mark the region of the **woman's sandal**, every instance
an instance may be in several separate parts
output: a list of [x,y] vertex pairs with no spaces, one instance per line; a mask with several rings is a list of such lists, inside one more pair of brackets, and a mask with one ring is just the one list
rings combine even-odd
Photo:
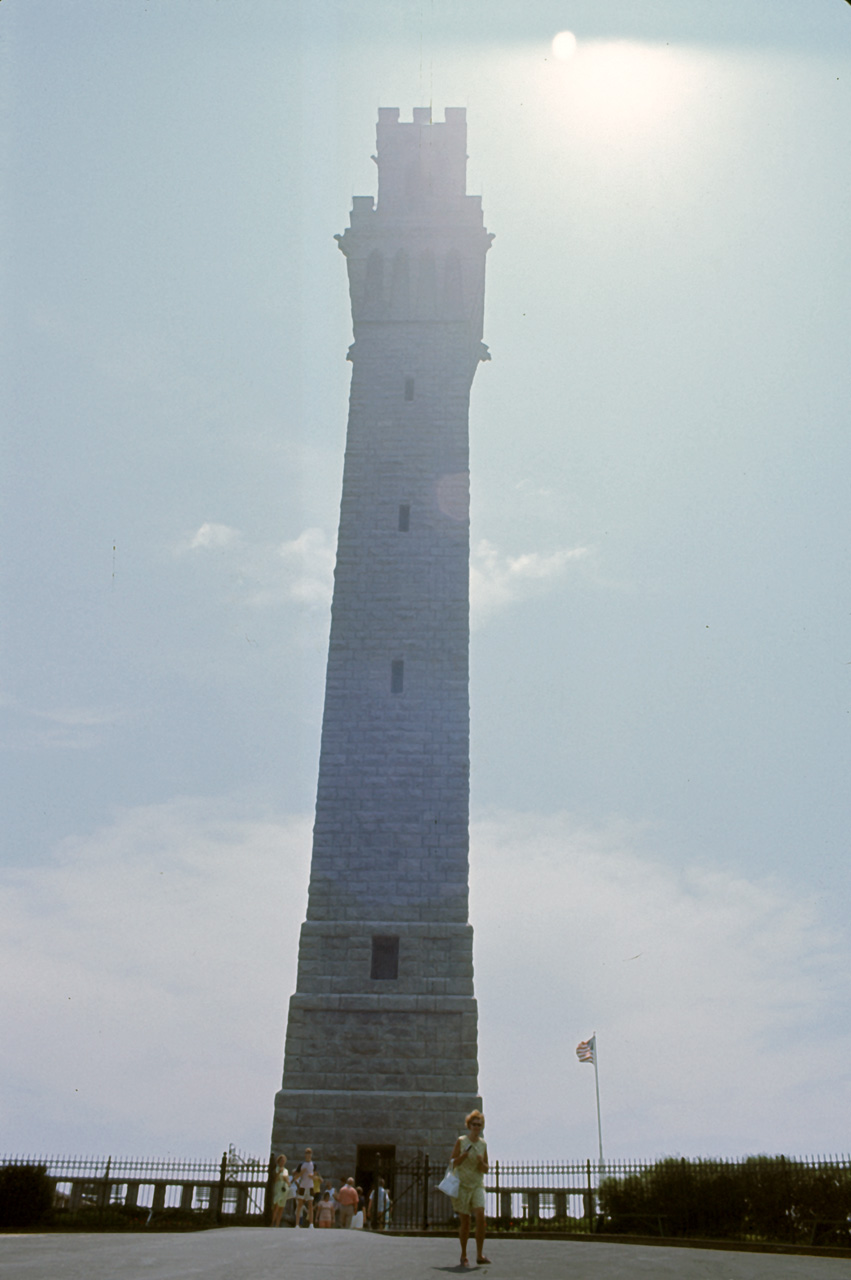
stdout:
[[476,1261],[477,1261],[477,1265],[487,1265],[491,1263],[491,1260],[485,1257],[478,1257]]

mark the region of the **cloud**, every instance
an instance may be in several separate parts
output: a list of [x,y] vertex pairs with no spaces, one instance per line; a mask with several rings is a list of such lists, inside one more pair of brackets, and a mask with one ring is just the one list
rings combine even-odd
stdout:
[[239,531],[223,524],[205,522],[190,539],[177,548],[178,552],[215,550],[227,553],[225,576],[229,601],[236,595],[243,604],[255,609],[265,609],[287,603],[296,603],[313,610],[327,610],[331,599],[335,553],[334,544],[320,527],[308,527],[293,539],[282,543],[252,542]]
[[36,748],[84,750],[99,746],[104,740],[105,732],[127,721],[128,711],[116,707],[76,706],[57,707],[44,710],[28,707],[15,697],[0,698],[4,721],[3,746],[27,750]]
[[473,626],[479,624],[494,613],[544,590],[549,584],[563,576],[569,564],[584,558],[590,553],[588,547],[564,548],[546,555],[536,552],[525,553],[517,556],[503,556],[492,543],[483,539],[472,547],[470,567],[470,595]]
[[189,541],[189,549],[204,549],[223,548],[232,544],[240,538],[239,531],[227,525],[213,522],[204,522]]
[[287,588],[291,598],[312,605],[330,606],[335,558],[335,547],[321,528],[308,528],[294,540],[282,544],[278,549],[278,554],[285,568]]
[[91,836],[65,840],[50,865],[29,870],[4,870],[0,957],[4,1034],[0,1052],[6,1097],[17,1103],[6,1123],[4,1141],[19,1149],[213,1153],[245,1135],[260,1153],[267,1143],[274,1091],[279,1085],[287,999],[294,986],[298,931],[304,912],[310,845],[309,819],[247,819],[220,802],[178,799],[172,803],[130,810]]
[[[217,551],[227,553],[228,598],[233,599],[234,586],[243,603],[255,609],[266,609],[286,603],[297,603],[311,610],[328,611],[332,594],[335,553],[335,542],[319,527],[308,527],[292,539],[281,543],[252,542],[238,530],[224,524],[205,521],[191,537],[177,548],[179,553]],[[531,552],[513,556],[504,555],[488,540],[480,540],[472,549],[470,568],[471,613],[474,627],[502,609],[543,592],[564,576],[569,566],[589,555],[588,547],[564,548],[547,554]]]
[[[615,1156],[827,1151],[839,1143],[838,1118],[848,1113],[847,941],[828,935],[814,905],[788,887],[693,866],[672,867],[645,852],[653,834],[619,824],[585,829],[566,816],[500,813],[472,826],[471,917],[474,925],[482,1081],[492,1148],[503,1158],[593,1158],[597,1146],[593,1070],[575,1060],[575,1044],[597,1031],[606,1153]],[[193,799],[127,810],[97,832],[63,841],[49,865],[0,874],[0,986],[4,1096],[14,1101],[4,1140],[21,1151],[56,1150],[121,1154],[213,1154],[233,1142],[243,1150],[266,1151],[274,1091],[279,1087],[287,1001],[294,987],[299,928],[304,915],[310,851],[310,818],[254,816],[236,801]]]
[[[596,1127],[593,1072],[575,1059],[575,1045],[597,1031],[606,1153],[626,1157],[671,1152],[707,1155],[769,1150],[804,1153],[832,1149],[837,1142],[836,1117],[847,1113],[850,1038],[847,1030],[849,941],[829,935],[814,902],[779,882],[758,881],[699,866],[672,867],[644,852],[650,836],[617,824],[599,830],[581,829],[568,816],[502,815],[477,823],[472,831],[472,907],[482,1020],[481,1051],[490,1110],[502,1116],[511,1154],[534,1158],[596,1154]],[[505,1071],[507,1028],[512,1044],[528,1046],[521,1090]]]

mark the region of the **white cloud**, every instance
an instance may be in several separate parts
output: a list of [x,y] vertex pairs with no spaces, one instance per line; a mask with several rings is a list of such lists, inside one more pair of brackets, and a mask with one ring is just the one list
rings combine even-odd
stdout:
[[[735,1154],[750,1150],[801,1152],[847,1146],[849,1039],[841,1011],[847,999],[848,945],[826,935],[814,907],[787,888],[697,868],[673,869],[641,851],[648,834],[626,828],[580,829],[567,818],[506,813],[473,823],[471,906],[475,929],[482,1079],[492,1148],[504,1158],[593,1158],[596,1142],[593,1070],[575,1060],[575,1043],[597,1031],[606,1153],[639,1157],[660,1153]],[[292,992],[310,856],[310,819],[253,818],[225,801],[179,800],[125,812],[97,833],[64,841],[49,866],[1,873],[0,916],[4,1093],[16,1110],[5,1126],[5,1142],[17,1148],[147,1154],[213,1154],[228,1144],[264,1152],[280,1075],[287,1000]]]
[[239,531],[227,525],[213,522],[204,522],[188,542],[189,549],[210,549],[223,548],[231,545],[241,537]]
[[331,598],[335,557],[335,547],[321,528],[308,528],[294,540],[282,544],[278,549],[278,553],[285,567],[288,590],[291,598],[313,605],[329,606]]
[[482,539],[472,547],[470,569],[470,596],[473,625],[477,625],[494,613],[545,589],[547,585],[563,576],[569,565],[589,555],[588,547],[564,548],[546,555],[536,552],[525,553],[517,556],[503,556],[491,542]]
[[246,605],[256,609],[274,607],[286,602],[293,602],[313,609],[329,607],[332,592],[335,546],[320,527],[309,527],[291,540],[280,543],[250,542],[241,532],[225,524],[203,523],[190,540],[179,547],[179,551],[212,549],[228,552],[225,580],[230,601],[235,595]]
[[[694,867],[675,869],[637,850],[648,843],[647,835],[617,826],[602,831],[580,830],[569,818],[506,814],[476,824],[472,834],[472,906],[482,1019],[483,1086],[490,1092],[489,1110],[501,1118],[491,1136],[519,1156],[595,1155],[596,1135],[593,1071],[575,1059],[575,1045],[596,1031],[598,1036],[605,1148],[610,1155],[647,1156],[662,1152],[733,1154],[754,1150],[823,1151],[847,1145],[847,1133],[837,1129],[838,1117],[848,1114],[850,1037],[839,1010],[848,1007],[849,944],[826,933],[814,904],[787,887]],[[528,1048],[521,1089],[505,1072],[506,1038]]]
[[186,800],[128,811],[95,835],[65,840],[50,866],[4,872],[0,957],[4,1034],[1,1055],[5,1096],[16,1104],[5,1125],[4,1142],[20,1149],[215,1153],[231,1140],[265,1150],[275,1089],[279,1086],[287,999],[294,985],[298,930],[303,917],[310,846],[309,820],[247,820],[218,803]]
[[245,602],[253,608],[262,609],[290,602],[301,605],[312,611],[320,610],[324,613],[330,608],[333,580],[335,548],[321,528],[313,527],[305,530],[295,538],[280,544],[256,545],[242,562],[243,584],[246,589]]
[[[336,543],[319,527],[308,527],[292,539],[278,544],[249,541],[238,529],[206,521],[178,551],[218,550],[228,552],[227,579],[230,599],[238,582],[237,593],[251,608],[264,609],[289,601],[314,609],[327,610],[331,601]],[[530,552],[514,556],[504,555],[491,543],[483,538],[472,549],[470,569],[471,614],[474,627],[496,612],[546,590],[563,577],[570,565],[590,555],[587,547],[563,548],[550,553]]]

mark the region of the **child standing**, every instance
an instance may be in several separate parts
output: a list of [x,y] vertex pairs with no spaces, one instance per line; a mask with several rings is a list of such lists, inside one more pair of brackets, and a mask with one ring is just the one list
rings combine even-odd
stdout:
[[331,1228],[334,1224],[334,1219],[337,1207],[336,1202],[331,1199],[330,1192],[326,1190],[323,1194],[322,1198],[319,1203],[317,1211],[318,1223],[318,1228]]

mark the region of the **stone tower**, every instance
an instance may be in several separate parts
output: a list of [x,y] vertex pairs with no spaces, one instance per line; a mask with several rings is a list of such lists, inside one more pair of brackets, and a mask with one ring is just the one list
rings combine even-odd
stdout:
[[477,1007],[473,995],[472,930],[468,922],[469,630],[468,403],[478,361],[489,359],[482,337],[485,254],[492,238],[483,227],[481,198],[466,195],[466,122],[464,109],[448,108],[443,123],[432,123],[429,109],[414,109],[412,123],[400,122],[398,109],[380,109],[377,130],[378,197],[354,197],[350,227],[337,240],[347,260],[353,321],[352,375],[307,917],[300,936],[297,988],[290,1001],[282,1090],[276,1095],[272,1147],[296,1159],[309,1144],[322,1174],[368,1176],[375,1154],[403,1161],[422,1149],[443,1157],[477,1098]]

